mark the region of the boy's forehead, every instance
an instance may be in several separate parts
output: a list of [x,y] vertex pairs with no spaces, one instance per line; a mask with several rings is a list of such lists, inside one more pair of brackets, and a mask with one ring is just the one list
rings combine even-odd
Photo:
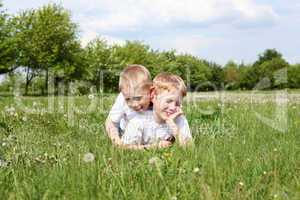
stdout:
[[147,92],[143,90],[138,89],[136,90],[122,90],[123,95],[125,98],[132,97],[143,96],[147,94]]
[[182,97],[181,93],[180,92],[180,91],[175,90],[173,91],[165,91],[157,96],[161,97],[159,98],[167,98],[165,99],[169,98],[176,99],[181,99]]

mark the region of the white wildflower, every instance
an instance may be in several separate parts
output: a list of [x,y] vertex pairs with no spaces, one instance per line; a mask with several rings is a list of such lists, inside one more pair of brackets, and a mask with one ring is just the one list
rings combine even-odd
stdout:
[[151,165],[155,165],[160,164],[161,160],[160,158],[155,156],[155,157],[150,158],[149,160],[149,164]]
[[0,159],[0,167],[7,167],[8,166],[8,162],[4,161],[5,160]]
[[243,182],[239,182],[240,187],[241,186],[244,186],[244,183]]
[[88,99],[94,99],[95,96],[93,94],[89,94],[88,97]]
[[199,173],[200,171],[201,170],[197,167],[195,168],[194,168],[193,172],[195,173]]
[[172,200],[177,200],[177,197],[175,196],[173,196],[169,199]]
[[22,121],[26,122],[27,120],[26,116],[23,116],[22,119]]
[[92,162],[96,159],[95,158],[94,154],[93,154],[89,152],[90,153],[86,153],[83,157],[83,161],[86,162]]

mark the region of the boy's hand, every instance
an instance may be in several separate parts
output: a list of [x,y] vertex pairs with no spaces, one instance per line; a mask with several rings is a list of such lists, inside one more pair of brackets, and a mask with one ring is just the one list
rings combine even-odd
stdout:
[[169,141],[161,140],[160,142],[159,140],[158,147],[160,148],[164,148],[172,146],[173,143]]
[[182,114],[183,114],[183,112],[181,108],[179,107],[177,107],[175,112],[174,113],[169,115],[166,120],[167,125],[171,128],[173,135],[175,135],[175,137],[178,133],[178,128],[175,122],[175,119]]
[[176,111],[175,112],[171,114],[165,119],[167,123],[171,121],[173,121],[179,116],[183,114],[183,112],[181,108],[182,107],[176,107]]

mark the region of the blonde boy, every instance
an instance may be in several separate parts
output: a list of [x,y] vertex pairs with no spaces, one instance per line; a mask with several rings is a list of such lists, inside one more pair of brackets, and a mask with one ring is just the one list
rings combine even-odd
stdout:
[[186,145],[192,142],[192,137],[187,120],[182,114],[181,106],[182,102],[182,98],[186,95],[187,90],[183,81],[179,76],[168,73],[161,73],[154,78],[153,83],[154,88],[151,92],[151,98],[153,105],[153,111],[149,111],[136,115],[127,125],[122,140],[125,148],[130,149],[136,149],[161,148],[171,146],[174,140],[173,137],[181,145]]
[[119,145],[122,143],[119,134],[124,131],[127,123],[135,116],[139,113],[141,113],[147,110],[150,104],[150,90],[152,86],[151,76],[148,70],[144,66],[140,65],[129,65],[121,72],[119,82],[119,90],[120,92],[110,111],[105,123],[106,130],[108,135],[114,144]]

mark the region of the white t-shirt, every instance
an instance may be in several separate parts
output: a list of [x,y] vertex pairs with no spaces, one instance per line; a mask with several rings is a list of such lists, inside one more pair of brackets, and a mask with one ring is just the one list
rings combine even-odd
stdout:
[[124,131],[126,126],[128,122],[138,114],[139,113],[129,108],[122,93],[119,93],[109,113],[109,117],[112,121],[113,123],[118,124],[119,128]]
[[[161,124],[157,123],[154,119],[153,111],[147,111],[143,113],[139,113],[127,124],[124,135],[122,136],[122,140],[124,144],[152,144],[157,142],[161,140],[165,140],[169,137],[172,136],[172,132],[166,123]],[[175,119],[175,123],[176,123],[179,129],[179,134],[182,135],[184,140],[192,139],[192,137],[187,120],[186,120],[185,116],[181,115]]]

